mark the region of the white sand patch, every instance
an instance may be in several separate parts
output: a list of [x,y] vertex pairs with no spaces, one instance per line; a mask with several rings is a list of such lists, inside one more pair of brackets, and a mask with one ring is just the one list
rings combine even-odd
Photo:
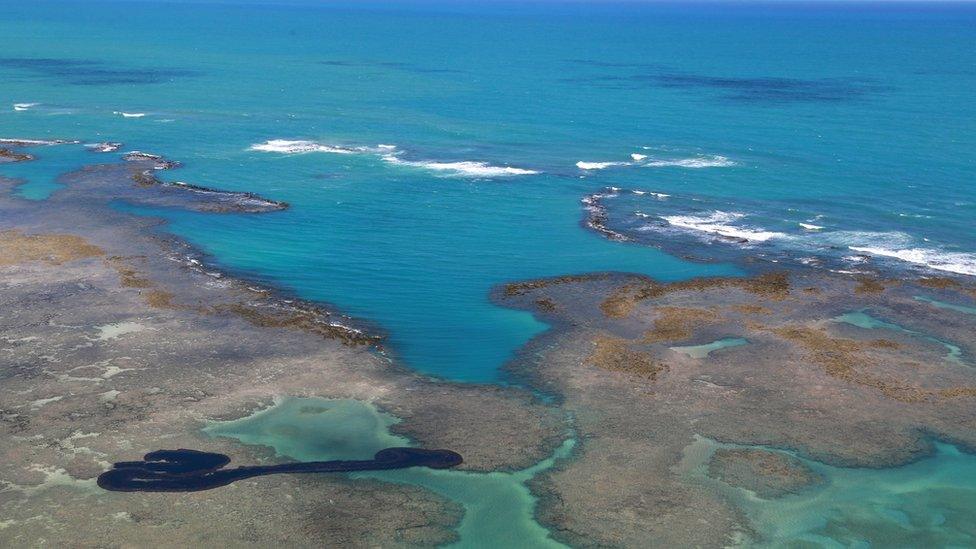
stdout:
[[52,398],[38,399],[30,402],[30,409],[35,410],[39,409],[45,405],[54,402],[58,401],[63,399],[63,396],[50,397]]
[[136,322],[120,322],[122,323],[110,324],[96,327],[100,334],[96,337],[96,341],[104,341],[114,339],[126,334],[140,332],[146,330],[146,326]]

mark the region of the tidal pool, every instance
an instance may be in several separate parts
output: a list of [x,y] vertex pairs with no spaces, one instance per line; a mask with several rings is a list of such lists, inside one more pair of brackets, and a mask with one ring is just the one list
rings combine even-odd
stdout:
[[[358,400],[286,397],[277,399],[273,406],[240,419],[209,424],[204,430],[210,436],[232,438],[243,443],[271,447],[280,457],[303,461],[325,461],[341,459],[369,459],[382,448],[415,445],[410,439],[390,433],[389,428],[400,420],[372,405]],[[458,528],[460,540],[451,547],[466,548],[495,547],[526,548],[564,547],[551,538],[548,531],[534,520],[535,498],[524,484],[533,476],[553,466],[557,460],[567,458],[576,442],[570,437],[549,458],[521,471],[483,473],[415,468],[392,471],[375,471],[350,474],[350,478],[368,478],[423,487],[461,504],[466,512]]]
[[956,311],[968,314],[976,315],[976,307],[970,307],[948,303],[922,296],[915,296],[915,300],[921,301],[932,305],[938,308]]
[[962,350],[957,346],[934,337],[922,333],[917,331],[908,329],[896,324],[883,321],[875,318],[862,311],[843,314],[834,318],[834,321],[846,323],[858,327],[866,329],[884,329],[903,333],[915,336],[941,345],[946,348],[947,353],[943,359],[960,364],[964,364],[962,357]]
[[[830,547],[972,547],[976,542],[976,483],[976,456],[962,451],[953,445],[937,442],[932,456],[898,467],[876,469],[835,467],[801,457],[792,452],[763,447],[726,444],[699,436],[685,451],[681,474],[711,486],[725,494],[745,512],[759,538],[750,545],[762,547]],[[825,481],[798,493],[764,500],[751,491],[735,487],[707,476],[709,458],[720,448],[756,448],[789,454],[820,475]]]
[[691,346],[686,346],[670,347],[671,350],[688,355],[689,357],[699,359],[708,357],[713,352],[722,349],[745,345],[749,343],[745,338],[724,338],[706,344]]

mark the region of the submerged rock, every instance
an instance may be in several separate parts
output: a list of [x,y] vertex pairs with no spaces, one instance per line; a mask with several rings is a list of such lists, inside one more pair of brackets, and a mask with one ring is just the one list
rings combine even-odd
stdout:
[[708,475],[734,486],[752,491],[762,498],[769,499],[795,493],[822,482],[820,475],[808,467],[800,460],[783,452],[778,452],[755,448],[722,448],[715,452],[708,464]]

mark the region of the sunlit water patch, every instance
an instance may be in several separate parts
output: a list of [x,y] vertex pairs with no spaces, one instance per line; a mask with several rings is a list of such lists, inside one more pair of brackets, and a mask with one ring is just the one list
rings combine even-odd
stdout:
[[[273,406],[237,420],[212,423],[203,430],[209,435],[235,439],[245,444],[268,446],[280,457],[303,461],[326,461],[340,459],[369,459],[382,448],[414,445],[409,439],[390,433],[389,428],[399,420],[362,401],[288,397],[276,400]],[[570,438],[549,458],[521,471],[484,473],[420,468],[351,474],[351,478],[366,478],[423,487],[463,505],[465,512],[458,530],[461,539],[455,546],[460,548],[485,547],[540,548],[563,546],[551,539],[548,531],[534,520],[535,498],[524,484],[534,476],[553,466],[557,460],[567,458],[576,442]]]

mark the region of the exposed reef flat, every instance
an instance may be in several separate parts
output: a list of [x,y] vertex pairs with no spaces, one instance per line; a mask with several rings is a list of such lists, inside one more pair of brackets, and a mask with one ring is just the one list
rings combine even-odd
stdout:
[[[770,272],[745,278],[717,278],[661,283],[644,277],[621,274],[570,276],[509,284],[496,291],[498,302],[531,310],[557,328],[532,343],[535,358],[514,366],[516,373],[559,398],[560,405],[574,417],[581,444],[576,458],[537,478],[535,488],[543,497],[539,515],[561,541],[578,546],[643,546],[649,539],[662,546],[718,546],[752,542],[782,544],[830,538],[844,545],[860,539],[902,539],[975,541],[959,504],[975,495],[941,497],[941,485],[910,485],[935,513],[953,517],[940,524],[924,519],[908,528],[897,519],[906,500],[879,494],[886,504],[856,517],[830,499],[790,508],[801,514],[815,508],[824,513],[793,529],[773,522],[776,498],[820,497],[821,474],[787,454],[769,449],[790,449],[823,470],[854,483],[858,473],[924,460],[936,464],[935,440],[949,441],[961,448],[976,448],[976,317],[961,310],[936,306],[917,297],[924,296],[960,307],[974,305],[971,282],[930,279],[893,281],[810,271]],[[687,454],[701,439],[729,443],[700,459],[702,475],[686,474]],[[749,342],[695,359],[679,349],[730,338]],[[886,323],[867,328],[835,320],[850,311],[863,311]],[[945,342],[959,348],[959,361],[947,359]]]
[[64,185],[43,201],[22,200],[7,194],[13,182],[2,179],[0,209],[0,545],[7,547],[45,545],[96,546],[108,540],[123,545],[429,546],[455,541],[463,507],[443,496],[419,487],[341,475],[277,475],[239,481],[230,486],[193,494],[121,493],[100,490],[94,480],[115,461],[133,460],[160,448],[194,448],[228,455],[235,463],[276,464],[282,461],[266,448],[207,436],[200,429],[211,421],[245,417],[280,395],[357,399],[401,418],[392,430],[422,448],[451,448],[465,457],[461,469],[472,471],[521,470],[549,457],[565,438],[565,416],[522,389],[441,383],[403,370],[377,351],[380,334],[326,307],[284,298],[275,291],[220,271],[188,245],[153,231],[159,220],[135,216],[109,206],[110,201],[212,211],[213,197],[176,189],[137,185],[132,176],[155,168],[158,159],[142,158],[88,168],[62,177]]

